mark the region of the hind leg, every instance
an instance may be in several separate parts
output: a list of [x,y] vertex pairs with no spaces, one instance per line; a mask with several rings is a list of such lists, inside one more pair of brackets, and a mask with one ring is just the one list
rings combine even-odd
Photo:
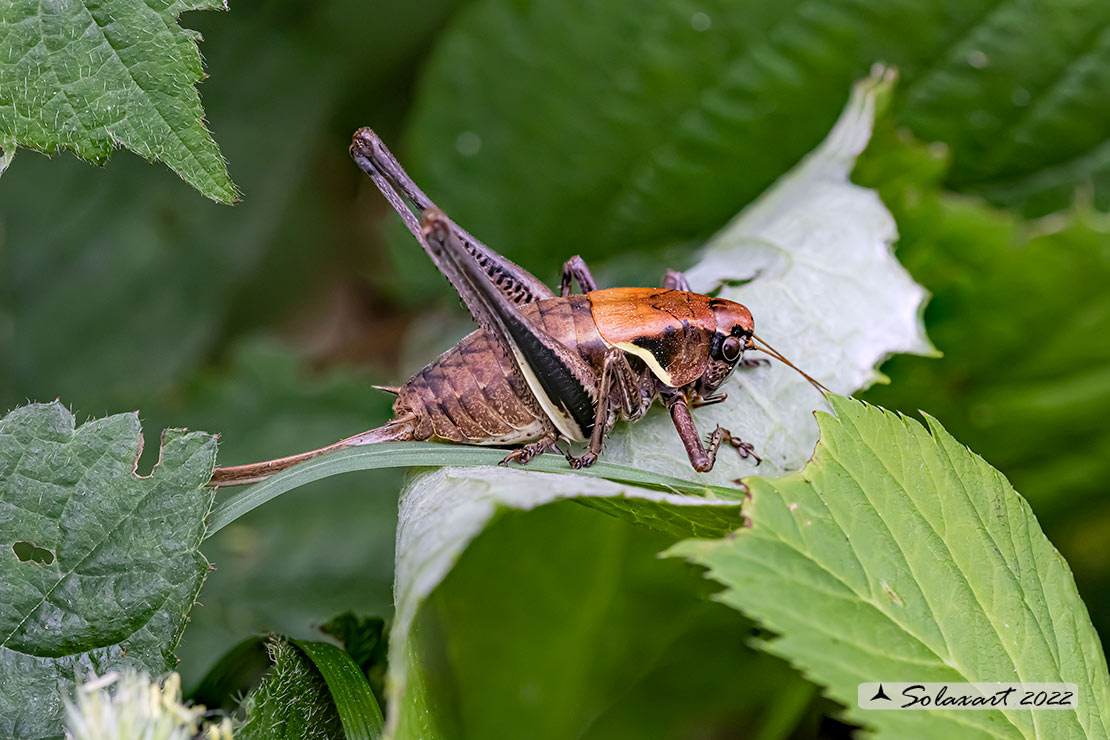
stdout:
[[531,443],[528,443],[519,448],[513,450],[508,453],[499,464],[506,465],[510,462],[516,462],[521,465],[525,465],[535,457],[548,451],[556,449],[557,436],[553,432],[549,431],[541,439]]

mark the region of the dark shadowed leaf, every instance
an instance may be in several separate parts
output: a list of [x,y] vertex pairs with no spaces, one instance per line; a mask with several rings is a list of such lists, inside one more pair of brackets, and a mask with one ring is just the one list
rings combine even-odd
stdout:
[[[476,539],[422,609],[415,624],[410,648],[420,667],[412,673],[413,687],[400,711],[398,738],[484,738],[526,736],[540,740],[572,737],[641,740],[690,737],[761,737],[779,708],[779,700],[801,687],[803,710],[811,695],[805,682],[780,661],[754,652],[720,606],[703,600],[708,588],[685,564],[658,560],[656,554],[674,538],[563,502],[526,512],[505,511]],[[800,710],[785,722],[793,728]]]
[[1043,212],[1068,203],[1076,186],[1093,185],[1097,202],[1110,205],[1110,5],[1097,0],[1055,3],[948,0],[941,2],[836,0],[773,3],[721,0],[637,4],[613,0],[583,4],[483,0],[468,10],[444,38],[428,66],[407,142],[405,160],[425,189],[453,218],[499,250],[548,276],[572,253],[591,259],[707,236],[818,143],[842,108],[849,85],[878,60],[898,66],[905,80],[897,115],[923,138],[943,138],[955,152],[950,184]]

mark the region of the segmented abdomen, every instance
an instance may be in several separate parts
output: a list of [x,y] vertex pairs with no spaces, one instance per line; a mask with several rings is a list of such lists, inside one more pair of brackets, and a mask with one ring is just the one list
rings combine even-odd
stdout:
[[[397,418],[409,413],[415,417],[415,438],[419,440],[433,439],[472,444],[514,444],[537,440],[551,426],[512,361],[483,329],[463,338],[459,343],[423,369],[400,388],[394,409]],[[606,348],[593,324],[586,296],[576,295],[539,301],[521,307],[521,312],[570,349],[577,352],[594,367],[599,367]]]

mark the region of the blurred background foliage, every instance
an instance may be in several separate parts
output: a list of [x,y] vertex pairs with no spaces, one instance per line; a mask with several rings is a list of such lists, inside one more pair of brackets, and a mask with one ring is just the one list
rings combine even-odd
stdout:
[[[653,284],[664,268],[691,262],[691,251],[819,142],[844,104],[850,85],[880,59],[899,67],[902,81],[855,178],[878,191],[899,224],[898,258],[933,295],[924,319],[943,358],[894,357],[882,368],[892,382],[864,393],[865,399],[912,414],[924,409],[1014,481],[1070,564],[1101,635],[1110,635],[1110,341],[1110,5],[1096,0],[894,0],[596,2],[331,0],[307,5],[281,1],[185,15],[183,25],[200,30],[209,78],[199,85],[209,124],[243,196],[234,208],[208,202],[162,167],[119,153],[103,168],[21,152],[0,182],[0,405],[62,397],[84,418],[140,407],[149,437],[164,426],[187,426],[221,432],[221,464],[245,462],[314,447],[375,425],[388,416],[389,401],[368,384],[397,381],[469,327],[448,288],[346,156],[349,135],[359,125],[373,125],[435,201],[476,235],[552,283],[564,258],[582,253],[605,283]],[[441,632],[443,681],[430,687],[469,735],[496,736],[499,721],[560,719],[552,736],[731,737],[741,725],[763,738],[835,736],[830,707],[790,669],[748,647],[754,632],[716,604],[672,596],[705,592],[681,565],[649,558],[667,544],[656,536],[567,504],[499,521],[471,549],[423,615],[422,629]],[[324,481],[254,512],[206,543],[215,567],[179,653],[187,684],[242,637],[267,629],[302,636],[341,611],[389,617],[397,473],[368,473]],[[566,663],[556,684],[589,693],[539,708],[496,650],[511,643],[531,666]],[[602,566],[630,569],[617,587],[593,581]],[[510,691],[516,703],[483,706],[477,697]]]

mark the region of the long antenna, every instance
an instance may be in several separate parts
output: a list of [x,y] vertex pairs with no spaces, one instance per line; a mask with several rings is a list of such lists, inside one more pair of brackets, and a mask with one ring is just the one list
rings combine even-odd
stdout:
[[826,393],[830,393],[831,391],[808,374],[795,365],[777,350],[772,347],[765,341],[753,333],[752,338],[764,346],[749,345],[749,349],[753,349],[764,352],[793,369],[801,375],[812,385],[819,390]]

